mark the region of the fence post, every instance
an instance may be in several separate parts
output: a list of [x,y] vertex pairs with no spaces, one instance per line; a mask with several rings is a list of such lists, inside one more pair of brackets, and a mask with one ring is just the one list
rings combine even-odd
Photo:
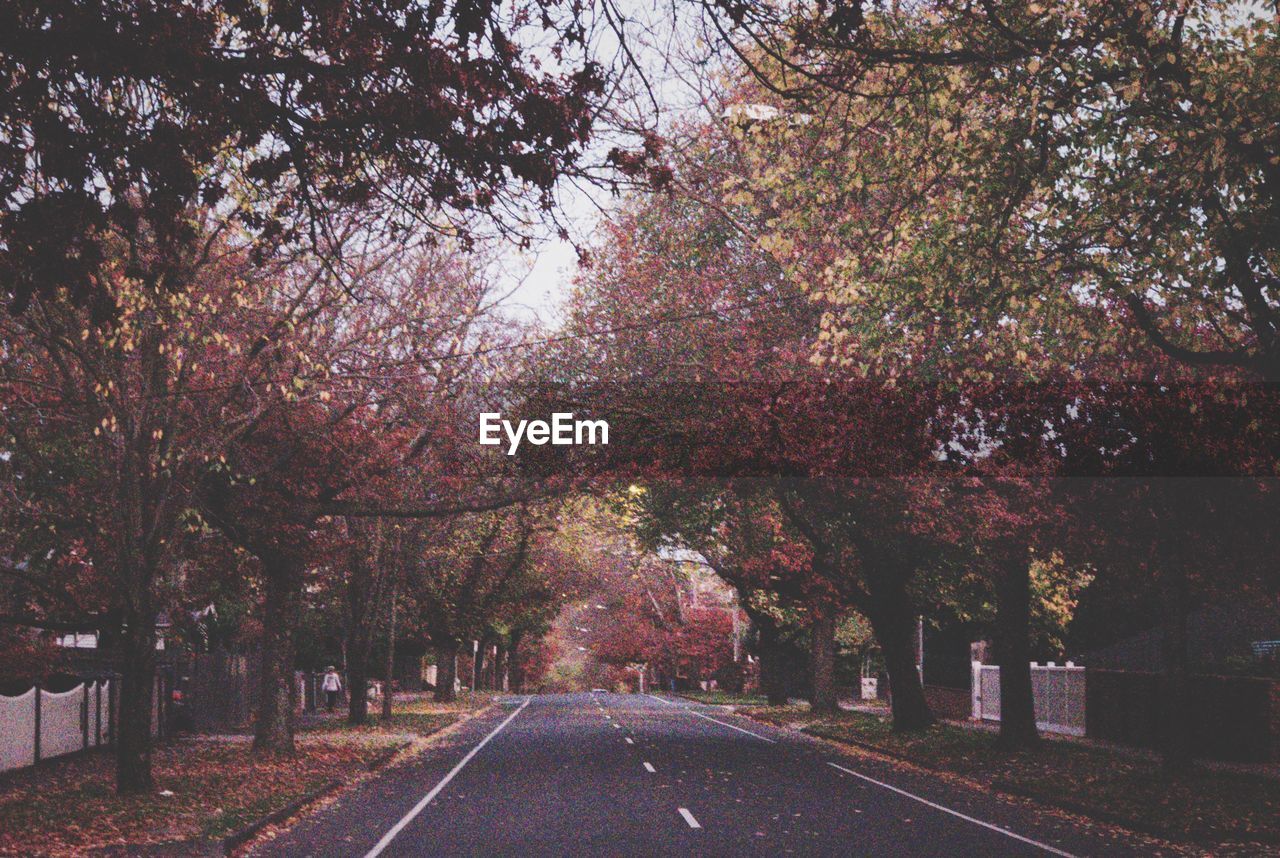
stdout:
[[89,692],[88,683],[87,681],[82,684],[81,719],[83,749],[88,749],[89,745],[89,725],[88,712]]
[[38,682],[34,686],[34,763],[39,764],[41,757],[41,690]]
[[101,746],[102,736],[101,680],[101,679],[97,679],[95,683],[95,747]]
[[116,687],[118,683],[117,676],[113,673],[108,690],[108,745],[111,746],[115,744],[116,740],[116,708],[115,704],[117,696],[117,692]]
[[982,713],[981,690],[981,669],[982,663],[976,659],[971,662],[971,703],[972,717],[976,720],[981,720]]

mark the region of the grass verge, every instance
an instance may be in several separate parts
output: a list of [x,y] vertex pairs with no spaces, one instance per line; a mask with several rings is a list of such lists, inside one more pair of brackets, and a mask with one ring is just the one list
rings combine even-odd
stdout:
[[331,784],[351,782],[416,738],[432,735],[489,702],[489,698],[444,706],[416,700],[399,707],[386,724],[375,716],[367,726],[351,727],[342,719],[327,720],[300,730],[297,751],[292,757],[254,758],[247,738],[185,738],[161,745],[152,752],[156,790],[149,795],[120,797],[114,793],[114,759],[108,751],[74,756],[6,776],[0,783],[0,855],[82,855],[94,849],[125,845],[132,847],[177,841],[216,841]]
[[760,695],[751,695],[735,694],[718,690],[713,691],[696,691],[680,692],[678,696],[701,703],[713,705],[724,705],[758,707],[766,706],[766,698]]
[[114,758],[106,752],[77,756],[13,775],[0,788],[0,855],[80,855],[93,848],[124,844],[136,845],[202,838],[218,838],[277,808],[285,806],[328,783],[363,772],[382,750],[372,743],[305,742],[291,758],[254,759],[246,742],[183,740],[159,747],[152,753],[156,791],[142,796],[117,796],[114,790]]
[[740,710],[744,714],[769,723],[796,726],[813,735],[891,755],[930,769],[953,773],[998,790],[1027,797],[1103,821],[1178,841],[1201,843],[1246,842],[1280,844],[1280,780],[1220,770],[1198,770],[1186,776],[1166,776],[1157,761],[1066,741],[1047,740],[1034,752],[1008,753],[995,749],[993,733],[943,724],[919,733],[895,734],[887,718],[861,713],[845,713],[833,718],[815,718],[802,706]]
[[461,713],[449,711],[437,712],[394,712],[390,719],[383,719],[380,715],[370,714],[368,724],[357,726],[350,725],[343,719],[331,719],[316,723],[303,728],[302,733],[312,735],[374,736],[387,733],[406,734],[421,736],[430,735],[457,721]]

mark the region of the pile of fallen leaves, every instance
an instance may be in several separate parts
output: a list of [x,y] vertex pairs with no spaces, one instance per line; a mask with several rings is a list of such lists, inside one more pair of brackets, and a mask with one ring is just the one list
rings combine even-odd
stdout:
[[113,759],[107,752],[72,757],[9,776],[0,787],[0,855],[79,855],[90,849],[115,844],[139,844],[222,836],[335,780],[347,780],[367,771],[369,763],[386,749],[371,744],[313,742],[301,743],[294,756],[262,759],[252,756],[248,743],[188,739],[157,748],[152,756],[156,790],[149,795],[120,797],[114,793]]

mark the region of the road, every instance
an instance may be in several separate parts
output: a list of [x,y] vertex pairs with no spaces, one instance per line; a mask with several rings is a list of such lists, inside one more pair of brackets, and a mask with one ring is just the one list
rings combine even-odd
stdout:
[[1152,843],[871,757],[845,755],[825,743],[682,700],[636,695],[586,693],[512,698],[495,711],[469,721],[422,757],[383,771],[253,852],[262,856],[442,856],[874,855],[897,856],[1107,855],[1156,854]]

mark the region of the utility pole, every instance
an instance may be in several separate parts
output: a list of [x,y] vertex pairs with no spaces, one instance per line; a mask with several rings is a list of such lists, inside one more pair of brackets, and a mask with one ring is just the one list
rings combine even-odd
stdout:
[[917,619],[916,642],[916,654],[917,668],[922,686],[924,681],[923,665],[924,653],[924,632],[923,617],[919,615]]

